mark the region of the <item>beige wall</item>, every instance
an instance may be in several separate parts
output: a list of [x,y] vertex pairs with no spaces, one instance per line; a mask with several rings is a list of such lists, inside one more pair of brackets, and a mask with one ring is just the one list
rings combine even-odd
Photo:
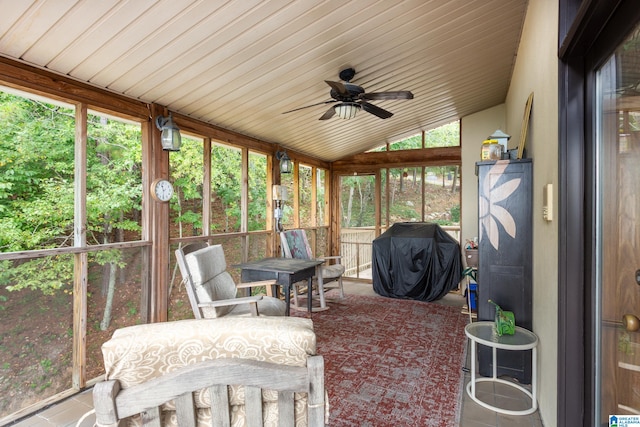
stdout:
[[461,205],[461,244],[474,237],[478,237],[478,190],[477,177],[475,173],[475,162],[479,161],[482,142],[496,130],[500,129],[504,131],[506,121],[505,106],[503,104],[463,118],[462,117],[461,125],[462,168],[461,175],[462,182]]
[[[477,179],[475,175],[475,162],[480,158],[480,144],[498,128],[512,136],[508,148],[517,148],[520,137],[525,106],[529,94],[533,91],[534,97],[526,143],[527,156],[533,160],[533,328],[540,340],[538,348],[538,362],[539,406],[543,424],[548,427],[557,426],[557,303],[558,269],[557,258],[558,248],[557,197],[558,179],[558,67],[557,50],[558,0],[530,0],[510,87],[504,104],[463,118],[461,126],[462,160],[462,242],[477,235]],[[553,205],[555,210],[553,221],[547,223],[542,216],[543,186],[550,183],[554,186]]]
[[[533,158],[533,329],[540,339],[538,368],[540,413],[545,426],[555,426],[557,419],[557,329],[558,265],[557,261],[558,247],[557,195],[558,181],[558,65],[557,52],[558,2],[554,0],[530,0],[511,83],[505,103],[508,133],[517,136],[515,144],[519,138],[526,99],[530,93],[534,93],[528,136],[526,141],[527,157]],[[554,186],[553,206],[557,209],[552,222],[545,221],[542,216],[543,185],[550,183]]]

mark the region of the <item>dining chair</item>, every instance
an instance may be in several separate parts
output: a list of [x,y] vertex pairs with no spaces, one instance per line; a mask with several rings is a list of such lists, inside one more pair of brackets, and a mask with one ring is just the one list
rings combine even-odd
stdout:
[[[320,307],[314,309],[315,311],[328,309],[327,308],[324,292],[330,289],[337,288],[340,292],[340,298],[344,298],[344,292],[342,278],[345,271],[345,267],[341,262],[341,256],[324,256],[319,258],[328,262],[319,266],[319,277],[316,277],[320,302]],[[304,229],[292,229],[280,232],[281,246],[283,256],[287,258],[306,259],[315,259],[308,240],[306,233]],[[297,295],[297,287],[293,285],[294,306],[298,308]],[[326,286],[327,282],[331,282],[336,281],[336,286]],[[332,264],[329,264],[330,261],[336,261]]]

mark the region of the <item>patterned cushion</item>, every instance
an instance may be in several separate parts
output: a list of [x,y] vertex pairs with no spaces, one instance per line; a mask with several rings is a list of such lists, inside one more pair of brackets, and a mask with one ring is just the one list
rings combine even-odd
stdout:
[[[188,320],[132,326],[115,331],[112,338],[102,346],[107,379],[118,379],[124,389],[177,369],[182,366],[216,358],[239,358],[271,362],[295,366],[305,366],[307,357],[316,353],[316,339],[311,319],[288,317],[226,317],[214,319]],[[244,425],[243,387],[231,387],[232,409],[232,426]],[[263,395],[265,410],[265,426],[277,426],[277,393],[266,391]],[[306,426],[306,394],[296,394],[295,412],[297,425]],[[163,416],[166,426],[176,426],[175,415],[172,410],[173,406],[169,404],[164,407]],[[208,390],[195,393],[197,407],[204,408],[209,401]],[[210,418],[209,409],[198,410],[198,417],[205,426]],[[139,425],[139,417],[132,417],[128,425]]]
[[305,231],[301,229],[294,229],[283,232],[287,241],[288,246],[290,250],[292,258],[301,259],[311,259],[312,255],[306,235]]

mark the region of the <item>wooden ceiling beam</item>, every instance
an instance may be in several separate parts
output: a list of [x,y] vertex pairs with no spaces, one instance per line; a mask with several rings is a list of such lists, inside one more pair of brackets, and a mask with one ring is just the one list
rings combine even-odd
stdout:
[[372,172],[381,168],[390,168],[420,166],[432,166],[455,165],[461,164],[461,148],[458,146],[454,147],[445,147],[405,150],[378,152],[361,153],[336,161],[332,163],[332,171],[335,173],[357,173]]
[[72,104],[81,103],[87,104],[89,108],[114,115],[122,114],[122,117],[127,119],[136,118],[142,121],[148,120],[150,115],[148,104],[76,80],[0,56],[0,84],[21,91],[27,91],[37,95]]

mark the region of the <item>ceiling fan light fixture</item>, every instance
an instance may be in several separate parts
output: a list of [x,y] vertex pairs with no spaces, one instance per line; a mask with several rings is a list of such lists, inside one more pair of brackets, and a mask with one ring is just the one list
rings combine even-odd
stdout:
[[343,119],[347,120],[355,117],[357,112],[360,108],[360,105],[356,103],[345,102],[335,106],[335,111],[338,116]]

